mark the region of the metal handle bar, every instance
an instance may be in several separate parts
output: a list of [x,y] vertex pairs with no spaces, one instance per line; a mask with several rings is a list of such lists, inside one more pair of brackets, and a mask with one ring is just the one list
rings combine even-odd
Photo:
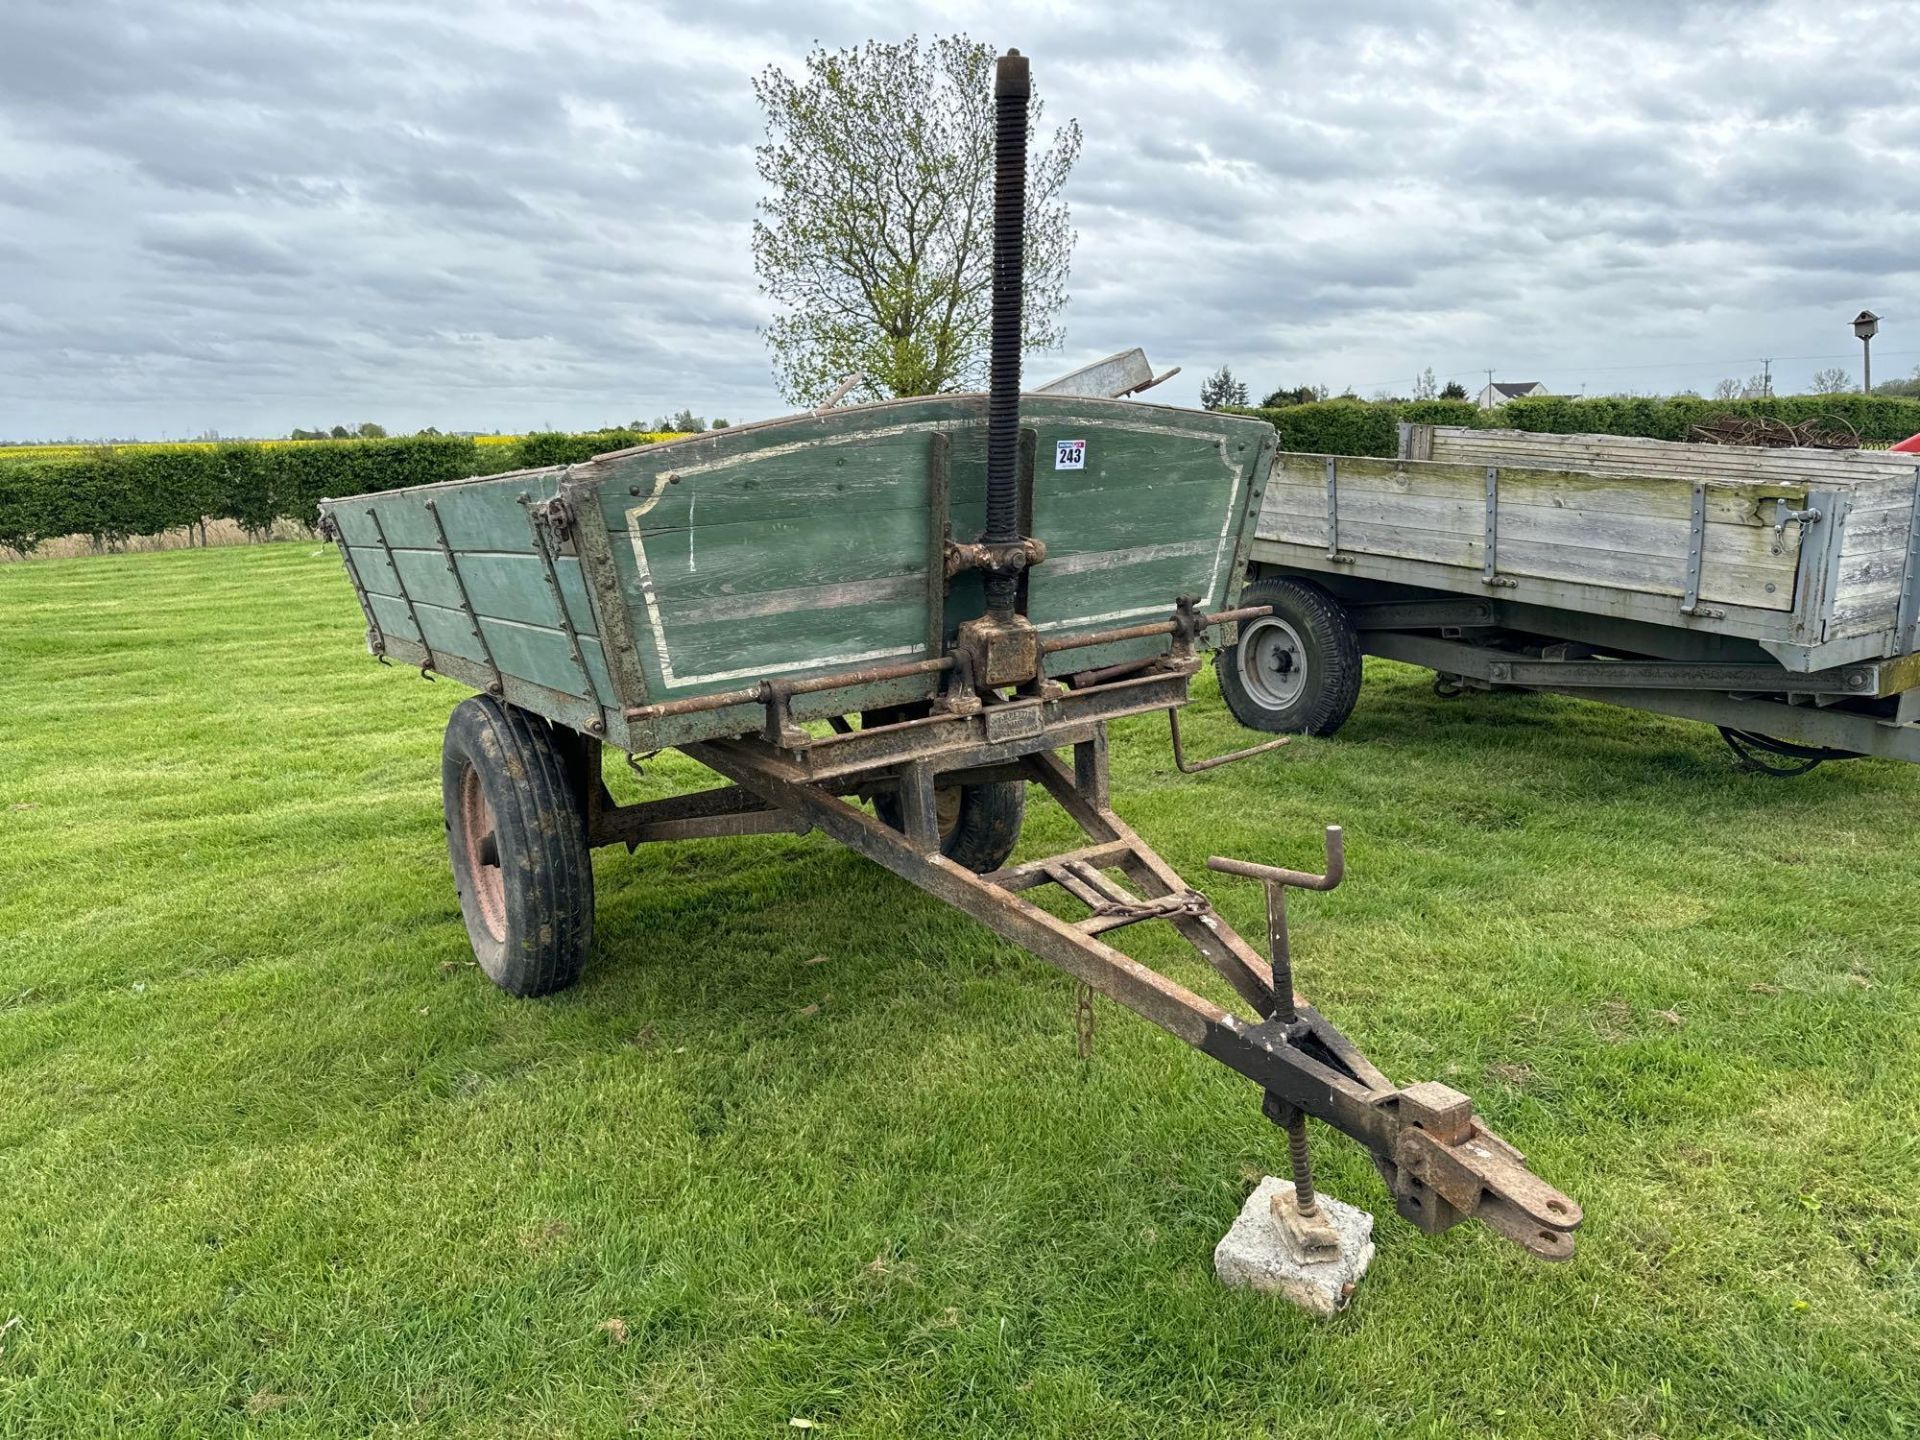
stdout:
[[1344,836],[1341,826],[1331,825],[1325,828],[1324,841],[1327,873],[1318,875],[1224,857],[1209,857],[1207,867],[1215,871],[1273,883],[1326,892],[1338,886],[1344,877]]
[[1273,740],[1204,760],[1188,763],[1183,750],[1178,710],[1170,708],[1168,712],[1171,731],[1172,752],[1178,771],[1187,774],[1196,774],[1271,751],[1290,742],[1291,736],[1281,736]]

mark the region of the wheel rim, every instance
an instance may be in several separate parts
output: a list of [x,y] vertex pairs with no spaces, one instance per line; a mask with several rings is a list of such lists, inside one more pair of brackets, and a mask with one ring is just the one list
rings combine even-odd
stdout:
[[499,861],[498,843],[493,813],[484,793],[477,768],[469,765],[463,773],[460,788],[461,833],[465,854],[467,872],[479,924],[494,941],[504,941],[506,936],[506,906],[504,877]]
[[1305,690],[1308,676],[1304,646],[1297,631],[1287,621],[1268,615],[1243,626],[1237,648],[1237,669],[1244,689],[1265,709],[1283,709],[1297,701]]

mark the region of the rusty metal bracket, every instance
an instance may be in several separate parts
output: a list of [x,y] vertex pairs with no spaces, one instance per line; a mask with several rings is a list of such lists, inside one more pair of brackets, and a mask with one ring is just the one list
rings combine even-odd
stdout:
[[791,681],[766,680],[760,683],[758,698],[766,710],[761,733],[768,744],[787,749],[802,747],[809,743],[811,737],[795,720],[791,711],[791,701],[796,688]]
[[393,549],[388,540],[376,507],[368,506],[365,511],[372,523],[385,558],[425,658],[419,667],[422,679],[431,679],[430,671],[436,668],[434,654],[421,624],[410,593],[400,572]]
[[[563,526],[571,529],[573,513],[570,504],[562,497],[536,504],[529,493],[523,491],[517,498],[526,514],[534,549],[541,562],[543,575],[556,609],[560,628],[567,643],[569,654],[580,677],[582,695],[590,704],[599,705],[599,697],[559,580],[547,536],[549,529],[559,536]],[[589,731],[597,735],[604,731],[604,722],[597,719],[589,723]]]
[[549,500],[531,503],[527,511],[531,518],[551,531],[558,542],[565,543],[573,533],[578,517],[570,500],[564,495],[557,495]]
[[331,511],[321,510],[316,528],[321,537],[337,544],[368,628],[368,648],[381,664],[389,664],[385,635],[371,600],[371,592],[365,586],[352,552],[353,548],[335,515]]
[[493,678],[486,688],[487,692],[496,697],[504,696],[504,678],[481,626],[480,617],[473,605],[455,554],[450,544],[435,499],[424,500],[424,508],[433,522],[443,564],[453,578],[470,631]]

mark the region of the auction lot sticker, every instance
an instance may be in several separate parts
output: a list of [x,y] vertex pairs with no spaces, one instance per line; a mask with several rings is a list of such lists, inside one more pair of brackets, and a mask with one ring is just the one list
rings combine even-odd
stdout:
[[1056,470],[1084,470],[1086,443],[1085,439],[1068,439],[1056,441]]

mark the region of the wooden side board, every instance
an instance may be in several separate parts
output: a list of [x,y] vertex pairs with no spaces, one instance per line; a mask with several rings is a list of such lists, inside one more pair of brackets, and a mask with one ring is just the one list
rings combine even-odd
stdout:
[[[1277,459],[1258,524],[1259,538],[1487,572],[1491,538],[1492,582],[1518,575],[1677,597],[1688,591],[1694,502],[1692,483],[1668,477],[1605,477],[1537,468],[1500,467],[1494,481],[1490,532],[1488,466],[1289,454]],[[1797,525],[1775,533],[1776,505],[1803,508],[1808,491],[1792,485],[1715,483],[1703,488],[1704,531],[1698,575],[1699,601],[1787,611],[1794,605],[1800,541]],[[1329,508],[1328,461],[1332,460],[1334,507]]]
[[455,657],[494,679],[511,676],[556,693],[610,708],[617,702],[596,611],[577,556],[556,545],[542,559],[528,510],[554,495],[559,471],[541,471],[329,501],[322,507],[335,523],[376,642],[396,640],[428,657]]
[[1920,501],[1920,460],[1884,452],[1719,446],[1604,435],[1565,435],[1406,424],[1401,433],[1401,455],[1467,465],[1545,466],[1622,479],[1657,477],[1740,485],[1781,485],[1828,496],[1820,522],[1808,531],[1799,593],[1819,595],[1816,644],[1885,635],[1890,653],[1913,647],[1912,613],[1920,576],[1920,558],[1915,555],[1916,504]]
[[1401,457],[1470,464],[1529,465],[1599,474],[1643,475],[1656,474],[1692,479],[1766,480],[1817,483],[1820,488],[1847,488],[1879,480],[1910,485],[1914,463],[1886,452],[1707,445],[1627,436],[1551,433],[1409,424],[1402,427]]

